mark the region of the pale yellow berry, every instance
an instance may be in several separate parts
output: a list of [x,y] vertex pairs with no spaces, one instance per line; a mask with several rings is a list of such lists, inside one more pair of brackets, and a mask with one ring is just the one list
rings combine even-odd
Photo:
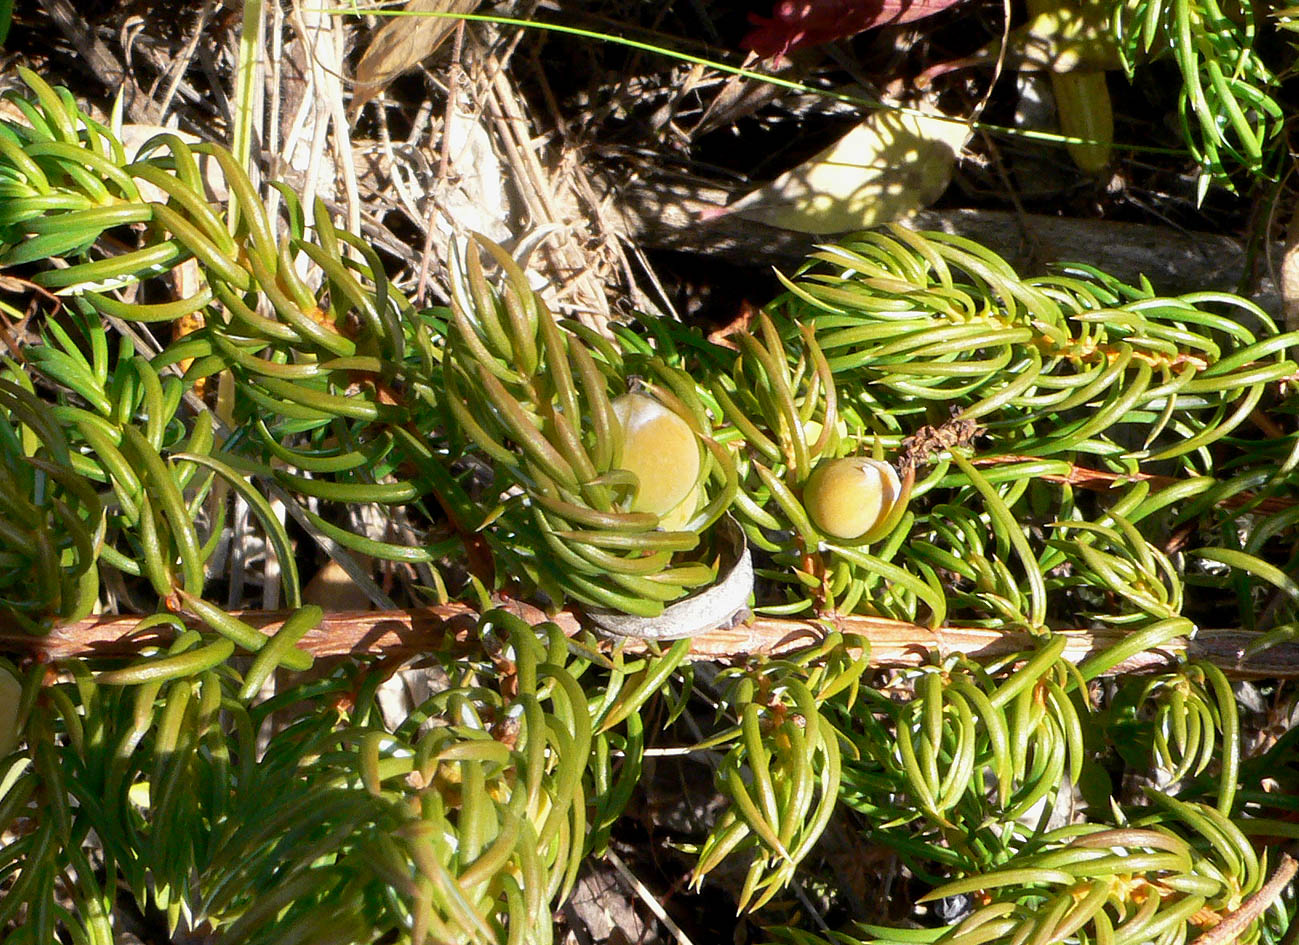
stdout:
[[659,529],[666,531],[674,531],[683,530],[685,526],[694,516],[699,509],[703,492],[700,482],[696,484],[682,501],[676,506],[660,516]]
[[[824,428],[822,423],[815,419],[810,419],[803,424],[804,438],[809,445],[814,444],[820,437]],[[838,419],[833,428],[834,434],[841,438],[847,437],[847,425],[844,420]]]
[[697,485],[701,470],[700,447],[694,431],[681,417],[650,397],[640,394],[626,394],[615,399],[611,405],[622,429],[623,443],[620,467],[636,475],[639,487],[630,505],[630,511],[665,515],[681,506]]
[[863,536],[886,517],[898,501],[901,493],[901,484],[896,471],[889,463],[867,457],[846,457],[823,460],[817,465],[809,477],[803,491],[804,506],[818,529],[835,538],[850,540]]

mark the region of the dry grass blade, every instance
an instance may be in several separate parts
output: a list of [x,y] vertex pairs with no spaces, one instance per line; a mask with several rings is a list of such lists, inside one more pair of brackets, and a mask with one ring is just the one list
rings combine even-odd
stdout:
[[587,238],[585,221],[574,218],[568,207],[577,202],[561,174],[548,172],[541,162],[527,110],[511,76],[495,57],[488,57],[486,64],[489,77],[489,109],[496,133],[534,227],[552,224],[563,225],[565,232],[546,246],[544,252],[552,269],[562,283],[557,302],[575,310],[579,316],[599,330],[605,330],[610,311],[604,288],[583,248]]
[[667,927],[680,945],[692,945],[692,941],[668,915],[659,901],[653,894],[629,869],[618,855],[611,850],[605,853],[607,858],[627,883],[632,886],[641,902]]

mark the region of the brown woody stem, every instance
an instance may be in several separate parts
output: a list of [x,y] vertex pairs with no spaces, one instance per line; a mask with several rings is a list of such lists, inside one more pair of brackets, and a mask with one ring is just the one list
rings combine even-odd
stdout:
[[[1118,486],[1143,481],[1150,482],[1152,490],[1158,490],[1176,484],[1182,480],[1172,477],[1148,473],[1118,474],[1074,465],[1067,474],[1044,474],[1039,477],[1046,481],[1066,484],[1098,492],[1108,491]],[[977,457],[972,459],[973,464],[980,467],[1001,465],[1017,462],[1038,461],[1040,457],[1006,454],[1002,455]],[[1295,501],[1287,497],[1271,496],[1259,502],[1255,511],[1260,514],[1273,514],[1294,507]],[[1226,508],[1239,508],[1256,500],[1253,491],[1242,491],[1222,500],[1217,504]]]
[[1282,893],[1294,877],[1298,864],[1289,854],[1283,853],[1277,868],[1266,884],[1242,903],[1238,909],[1224,917],[1218,924],[1195,939],[1191,945],[1232,945],[1267,909]]
[[[960,653],[977,660],[995,660],[1032,648],[1036,643],[1030,634],[979,628],[945,627],[934,629],[885,618],[850,616],[814,620],[759,618],[733,629],[709,631],[693,638],[690,658],[696,661],[727,661],[753,656],[785,654],[817,642],[832,630],[859,635],[868,641],[873,666],[914,666]],[[298,645],[318,657],[371,656],[388,658],[419,655],[442,648],[470,647],[478,613],[466,605],[452,604],[421,609],[330,613]],[[1193,640],[1179,637],[1158,648],[1143,652],[1109,670],[1107,675],[1165,670],[1184,658],[1211,661],[1231,677],[1299,678],[1299,642],[1281,642],[1254,656],[1244,657],[1244,650],[1259,634],[1234,630],[1200,630]],[[166,642],[164,627],[133,636],[139,616],[92,617],[54,630],[45,638],[0,632],[0,653],[51,660],[88,656],[128,656],[147,645]],[[1059,631],[1067,640],[1063,656],[1076,664],[1126,638],[1128,631],[1071,629]],[[503,605],[534,625],[551,619],[569,636],[582,627],[580,614],[569,609],[550,616],[532,606],[512,601]],[[243,612],[239,617],[268,635],[274,632],[288,615],[283,612]],[[628,641],[627,651],[644,650],[644,643]]]

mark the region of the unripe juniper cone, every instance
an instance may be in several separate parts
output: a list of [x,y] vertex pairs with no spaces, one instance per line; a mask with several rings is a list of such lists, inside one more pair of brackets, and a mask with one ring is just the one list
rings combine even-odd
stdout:
[[820,461],[808,478],[803,495],[805,506],[815,526],[831,537],[848,540],[860,538],[888,516],[900,498],[901,486],[897,472],[890,463],[867,457],[854,456]]
[[[643,394],[629,393],[615,399],[611,405],[623,432],[623,447],[619,466],[636,475],[639,485],[628,511],[653,513],[662,517],[683,507],[692,496],[697,503],[701,464],[699,444],[694,432],[682,418],[652,398]],[[672,514],[671,520],[686,521],[695,509],[687,508],[684,515]]]

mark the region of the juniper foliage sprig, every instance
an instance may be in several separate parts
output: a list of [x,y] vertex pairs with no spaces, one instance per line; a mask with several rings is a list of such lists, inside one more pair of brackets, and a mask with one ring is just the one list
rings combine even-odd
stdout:
[[[35,286],[31,313],[0,299],[0,314],[38,335],[0,367],[0,614],[30,642],[108,605],[139,614],[135,657],[3,665],[1,693],[18,688],[14,738],[0,731],[0,826],[14,837],[0,852],[0,927],[11,941],[110,942],[119,901],[230,941],[549,941],[551,912],[586,855],[606,849],[643,772],[646,748],[695,698],[686,640],[641,658],[491,609],[493,592],[650,614],[711,577],[710,526],[733,512],[759,558],[755,607],[817,620],[826,631],[799,654],[725,670],[700,749],[727,746],[717,777],[727,807],[701,846],[694,882],[712,882],[722,860],[747,857],[740,906],[779,910],[781,892],[812,867],[830,825],[891,850],[933,895],[980,894],[979,910],[944,929],[870,931],[880,941],[1177,943],[1258,888],[1263,865],[1240,838],[1293,837],[1295,762],[1293,737],[1247,759],[1228,679],[1212,664],[1190,662],[1148,682],[1097,683],[1128,659],[1232,614],[1258,648],[1294,634],[1297,435],[1291,432],[1294,341],[1248,301],[1215,292],[1166,298],[1077,265],[1031,280],[968,240],[895,228],[824,248],[730,348],[650,316],[606,334],[552,315],[503,249],[482,243],[503,276],[494,280],[473,249],[452,276],[452,309],[416,310],[366,243],[283,189],[285,217],[271,219],[244,172],[222,148],[159,135],[130,161],[115,136],[28,72],[33,100],[11,97],[27,120],[0,122],[0,260],[10,284]],[[403,719],[383,716],[374,692],[390,668],[368,660],[313,666],[307,639],[321,614],[302,605],[297,563],[312,555],[303,537],[427,572],[435,595],[463,594],[485,611],[465,641],[427,654],[435,691]],[[612,401],[636,385],[691,428],[700,450],[698,511],[678,529],[629,508],[640,481],[622,467]],[[885,681],[867,675],[866,641],[839,635],[834,624],[847,614],[995,629],[1024,640],[1020,654],[991,664],[943,656]],[[214,602],[229,493],[246,504],[276,559],[290,617],[270,636]],[[896,463],[906,488],[861,540],[836,539],[815,524],[807,496],[819,464],[852,456]],[[1076,667],[1061,658],[1064,628],[1121,627],[1124,639]],[[1276,941],[1294,915],[1289,899],[1247,926],[1248,940]],[[357,527],[373,504],[401,511],[407,526],[374,537]],[[1163,793],[1125,790],[1125,777],[1155,770],[1179,776]],[[1289,422],[1279,435],[1260,436],[1245,422],[1263,405]],[[199,288],[179,301],[169,280],[184,266]],[[282,524],[271,498],[287,503],[301,528]],[[1088,477],[1109,476],[1105,495],[1079,488]],[[1096,844],[1125,847],[1127,868]]]
[[[1226,7],[1213,0],[1124,0],[1113,4],[1113,33],[1129,79],[1138,63],[1151,59],[1172,58],[1181,76],[1178,111],[1183,138],[1202,167],[1198,193],[1201,201],[1211,181],[1232,187],[1231,175],[1239,170],[1259,176],[1275,174],[1281,152],[1278,143],[1285,113],[1277,97],[1279,79],[1256,50],[1260,13],[1249,0]],[[1265,21],[1274,14],[1265,7],[1260,14]]]
[[[717,480],[708,501],[678,528],[663,530],[658,514],[630,509],[629,502],[641,485],[620,464],[627,440],[608,388],[615,384],[625,386],[632,372],[624,356],[560,325],[504,250],[483,241],[507,273],[508,283],[499,293],[487,283],[477,252],[468,253],[453,280],[453,318],[447,339],[444,402],[467,439],[494,462],[500,492],[516,484],[522,495],[505,503],[494,527],[509,530],[513,546],[533,549],[525,565],[535,581],[557,600],[565,597],[642,616],[656,616],[666,604],[717,578],[717,568],[702,557],[690,558],[704,532],[727,510],[737,487],[733,459],[711,438],[708,421],[689,381],[678,382],[684,401],[667,386],[658,388],[656,397],[675,405],[674,413],[694,429],[705,455],[695,481],[683,491],[694,492],[710,479]],[[661,362],[650,368],[671,377],[671,368]]]
[[[1019,941],[1156,941],[1181,945],[1196,927],[1210,927],[1240,907],[1245,898],[1263,885],[1266,868],[1245,836],[1212,808],[1190,804],[1151,790],[1154,811],[1133,823],[1110,827],[1094,824],[1066,827],[1045,835],[997,870],[941,886],[925,897],[930,900],[987,891],[986,899],[966,918],[950,926],[903,931],[863,925],[857,937],[841,933],[833,940],[841,945],[853,945],[860,941],[899,943],[1005,943]],[[1278,931],[1274,915],[1254,923],[1240,941],[1274,941]],[[791,928],[780,935],[780,941],[812,945],[826,940]]]
[[[633,685],[621,699],[592,707],[579,680],[593,667],[570,654],[568,640],[554,626],[534,629],[506,612],[484,614],[473,643],[480,652],[429,654],[447,673],[445,684],[401,719],[384,716],[375,694],[387,675],[380,664],[357,665],[284,689],[267,701],[253,701],[269,671],[262,659],[241,675],[226,662],[232,647],[190,631],[129,666],[98,674],[81,661],[60,668],[61,681],[35,688],[25,726],[32,755],[9,755],[0,803],[0,827],[20,830],[21,838],[6,845],[0,870],[15,878],[0,907],[0,925],[24,913],[26,923],[5,941],[54,942],[56,932],[84,942],[113,942],[109,918],[121,893],[132,895],[135,908],[165,913],[169,927],[210,933],[215,941],[272,943],[293,940],[369,941],[388,932],[414,942],[549,942],[551,904],[570,890],[588,843],[587,805],[597,797],[601,818],[614,817],[630,793],[604,746],[614,725],[640,732],[639,710],[654,690]],[[307,607],[288,619],[268,646],[286,646],[320,620],[319,608]],[[671,666],[622,666],[621,676],[670,671]]]

